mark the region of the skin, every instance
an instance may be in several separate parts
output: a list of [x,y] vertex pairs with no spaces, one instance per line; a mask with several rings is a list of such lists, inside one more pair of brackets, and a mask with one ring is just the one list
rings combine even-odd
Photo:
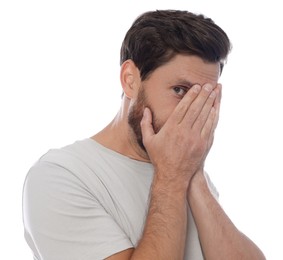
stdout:
[[155,70],[146,81],[141,81],[139,71],[131,60],[125,61],[121,68],[121,82],[124,92],[121,108],[119,112],[110,124],[93,138],[98,142],[109,148],[133,159],[152,163],[155,171],[151,192],[151,199],[143,234],[136,248],[125,250],[106,259],[112,260],[139,259],[184,259],[184,254],[187,226],[187,207],[190,206],[197,226],[203,251],[206,259],[266,259],[254,243],[237,230],[209,191],[203,172],[203,166],[207,155],[212,145],[214,133],[218,121],[221,95],[221,86],[218,82],[220,71],[219,63],[208,63],[195,56],[176,55],[172,60]]

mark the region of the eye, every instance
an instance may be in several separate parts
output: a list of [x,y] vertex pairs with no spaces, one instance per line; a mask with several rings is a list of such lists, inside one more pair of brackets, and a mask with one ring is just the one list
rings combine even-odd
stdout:
[[175,86],[173,89],[174,91],[178,96],[182,97],[187,93],[188,89],[185,87],[179,86]]

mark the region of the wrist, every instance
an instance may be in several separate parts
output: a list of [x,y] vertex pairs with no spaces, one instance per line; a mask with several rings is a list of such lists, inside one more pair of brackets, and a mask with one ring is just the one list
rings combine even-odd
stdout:
[[208,188],[206,179],[205,174],[203,169],[199,170],[198,170],[192,178],[190,182],[190,184],[188,188],[188,196],[189,198],[195,196],[199,195],[206,191]]
[[188,188],[192,178],[193,174],[187,173],[189,172],[184,170],[172,169],[155,167],[155,172],[154,176],[153,183],[158,183],[163,186],[167,187],[169,189],[186,191]]

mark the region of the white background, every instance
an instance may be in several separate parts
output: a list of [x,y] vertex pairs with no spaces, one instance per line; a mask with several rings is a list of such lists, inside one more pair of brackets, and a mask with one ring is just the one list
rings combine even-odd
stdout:
[[283,20],[278,1],[273,0],[265,1],[228,1],[222,0],[164,1],[69,1],[55,0],[43,1],[25,1],[1,0],[0,5],[0,142],[0,203],[1,209],[0,234],[1,242],[0,259],[32,259],[32,255],[23,238],[21,203],[22,186],[27,171],[38,158],[50,148],[59,147],[93,135],[109,122],[119,108],[121,91],[119,80],[119,52],[121,43],[125,33],[135,18],[144,11],[158,9],[185,9],[209,16],[227,32],[233,44],[233,49],[220,81],[223,85],[223,101],[220,121],[214,145],[208,160],[206,168],[220,192],[220,202],[237,227],[257,243],[270,260],[283,260],[282,244],[283,220],[282,205],[283,192],[282,185],[282,155],[283,139],[282,114],[283,110],[282,93],[282,69],[283,51],[282,28]]

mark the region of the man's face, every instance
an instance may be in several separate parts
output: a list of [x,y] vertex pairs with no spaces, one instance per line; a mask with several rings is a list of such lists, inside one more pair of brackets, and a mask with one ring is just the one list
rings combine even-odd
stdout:
[[143,111],[145,107],[149,107],[153,116],[153,127],[156,134],[159,131],[165,123],[179,102],[191,87],[192,85],[197,84],[203,86],[206,82],[216,86],[220,73],[220,67],[219,63],[207,63],[195,56],[182,55],[178,55],[164,65],[158,68],[151,74],[147,80],[143,81],[138,91],[137,97],[132,106],[130,106],[128,118],[128,122],[134,132],[136,141],[143,150],[145,150],[142,140],[142,134],[140,124],[140,122],[143,116]]

